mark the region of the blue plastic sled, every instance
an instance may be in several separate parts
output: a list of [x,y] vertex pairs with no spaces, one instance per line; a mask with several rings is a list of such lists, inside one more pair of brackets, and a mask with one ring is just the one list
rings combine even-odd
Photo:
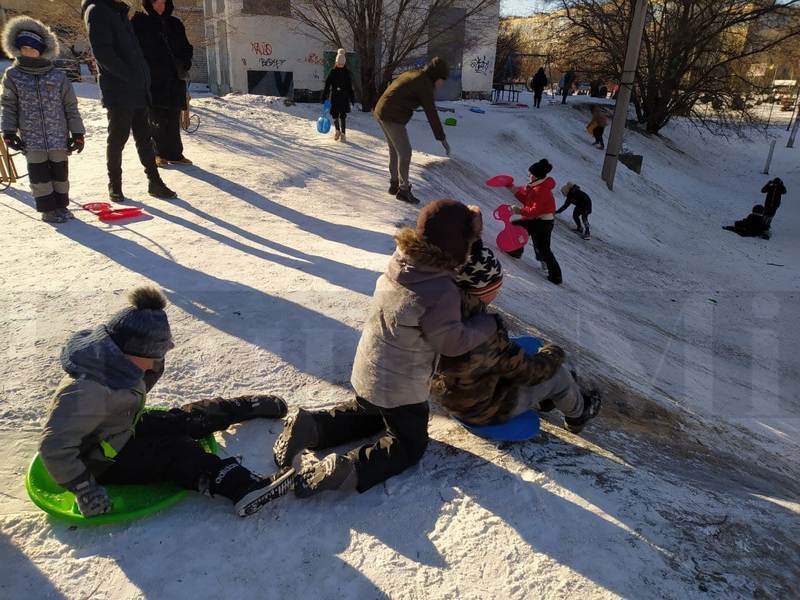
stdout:
[[326,134],[330,131],[331,126],[331,122],[328,116],[331,105],[330,100],[325,100],[320,116],[317,121],[317,129],[319,133]]
[[[479,426],[468,424],[454,417],[454,419],[466,429],[477,436],[494,441],[525,441],[537,436],[540,431],[540,417],[536,411],[528,411],[504,423],[493,425],[487,425]],[[543,341],[537,337],[525,336],[526,337],[511,338],[529,354],[536,354],[543,345]]]
[[473,107],[469,109],[471,112],[479,114],[485,114],[486,111],[480,108],[474,107]]

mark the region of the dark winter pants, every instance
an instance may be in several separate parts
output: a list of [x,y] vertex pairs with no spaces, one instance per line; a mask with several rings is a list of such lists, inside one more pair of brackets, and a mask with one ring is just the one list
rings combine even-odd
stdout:
[[107,151],[107,165],[110,184],[121,187],[122,173],[122,152],[132,130],[140,161],[143,166],[148,177],[157,177],[158,173],[155,161],[155,154],[151,134],[149,119],[149,113],[147,108],[111,107],[107,108],[108,126]]
[[336,131],[340,131],[342,133],[346,133],[346,114],[342,114],[339,116],[334,118],[334,124]]
[[152,131],[152,137],[155,144],[156,154],[161,158],[167,160],[178,160],[183,158],[183,147],[181,139],[180,126],[180,120],[181,108],[162,108],[152,107],[149,112]]
[[585,235],[590,233],[588,217],[590,213],[587,211],[583,211],[577,207],[573,209],[572,217],[578,230],[582,231]]
[[376,406],[361,398],[355,399],[330,411],[314,413],[318,431],[318,440],[314,450],[333,447],[383,432],[383,436],[372,445],[365,445],[351,451],[347,454],[355,463],[358,491],[363,492],[419,462],[427,448],[429,408],[427,402],[388,409]]
[[100,484],[144,484],[162,482],[171,482],[187,489],[198,491],[201,480],[213,478],[222,467],[223,459],[213,454],[205,452],[197,440],[217,431],[226,429],[239,420],[227,411],[225,401],[209,400],[193,403],[167,411],[151,410],[144,412],[135,428],[135,434],[116,456],[110,467],[106,464],[90,466]]
[[603,138],[605,127],[598,125],[594,129],[593,134],[595,139],[595,143],[603,145]]
[[534,90],[534,105],[536,108],[540,108],[541,103],[543,95],[543,90]]
[[31,190],[36,203],[36,211],[45,212],[67,207],[69,203],[68,154],[66,150],[29,150],[25,154]]
[[569,94],[570,89],[571,85],[565,85],[562,89],[562,104],[566,104],[567,102],[567,97]]
[[[532,240],[537,260],[545,262],[548,273],[548,280],[554,283],[558,284],[562,283],[562,273],[559,265],[551,249],[551,236],[554,225],[554,220],[530,219],[525,220],[515,221],[512,224],[524,227],[528,232]],[[516,258],[521,258],[524,248],[508,254]]]

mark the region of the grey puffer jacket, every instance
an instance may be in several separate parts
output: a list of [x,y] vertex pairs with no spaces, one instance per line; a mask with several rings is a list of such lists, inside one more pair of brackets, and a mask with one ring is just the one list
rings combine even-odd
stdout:
[[[53,66],[52,60],[58,56],[59,45],[56,37],[50,29],[35,19],[22,16],[9,21],[2,33],[2,45],[5,52],[15,58],[14,64],[5,72],[2,85],[0,128],[3,133],[19,133],[27,150],[66,150],[70,133],[84,134],[85,130],[78,108],[78,101],[72,86],[65,73]],[[45,41],[47,48],[39,58],[22,57],[13,43],[20,30],[29,30],[39,34]]]
[[371,312],[360,339],[350,381],[359,396],[380,407],[389,408],[425,402],[429,399],[430,382],[440,355],[458,356],[468,352],[484,342],[497,331],[497,321],[485,312],[462,322],[460,290],[455,282],[455,265],[436,247],[420,239],[413,229],[404,229],[397,236],[397,250],[390,260],[387,270],[377,281]]
[[144,372],[128,360],[107,333],[104,325],[95,329],[79,332],[68,341],[61,355],[62,366],[67,373],[56,390],[48,417],[40,441],[39,452],[45,467],[56,482],[69,489],[93,475],[97,476],[110,466],[113,458],[132,437],[135,425],[144,406],[148,389],[153,386],[161,373]]

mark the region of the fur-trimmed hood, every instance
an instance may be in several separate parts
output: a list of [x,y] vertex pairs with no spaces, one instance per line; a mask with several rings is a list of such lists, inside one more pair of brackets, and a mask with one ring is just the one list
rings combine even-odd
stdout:
[[174,9],[174,5],[173,0],[166,0],[165,5],[165,9],[162,15],[157,15],[152,6],[154,0],[142,0],[141,5],[144,12],[151,16],[160,16],[165,18],[169,16],[173,13]]
[[462,264],[451,257],[438,247],[420,238],[415,230],[410,228],[403,228],[395,236],[398,251],[410,263],[418,267],[427,267],[438,270],[453,271]]
[[44,39],[46,46],[46,50],[41,54],[41,58],[48,60],[54,60],[59,56],[60,50],[60,45],[54,32],[47,26],[34,18],[22,15],[13,18],[8,21],[2,32],[2,48],[7,55],[14,58],[19,58],[21,55],[20,51],[15,45],[16,38],[21,31],[31,31],[39,35]]

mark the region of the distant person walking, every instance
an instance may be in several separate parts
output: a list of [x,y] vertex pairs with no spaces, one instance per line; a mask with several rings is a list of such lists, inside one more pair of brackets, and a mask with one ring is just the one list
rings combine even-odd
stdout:
[[180,114],[187,106],[187,82],[192,64],[193,48],[187,38],[184,26],[180,19],[173,15],[173,0],[142,0],[142,12],[137,12],[131,21],[149,69],[151,78],[150,89],[151,98],[150,121],[157,154],[156,163],[160,168],[169,164],[192,165],[191,161],[184,156],[180,130]]
[[330,114],[334,121],[334,125],[336,130],[334,138],[337,141],[346,142],[346,123],[347,115],[351,109],[351,104],[355,102],[351,73],[346,66],[346,51],[340,48],[337,52],[335,65],[326,79],[323,94],[323,102],[330,99],[331,105]]
[[543,92],[548,83],[548,81],[543,67],[540,67],[532,79],[531,88],[534,95],[534,105],[536,108],[540,108]]
[[412,116],[415,109],[421,106],[424,110],[435,138],[441,142],[449,157],[450,149],[436,107],[434,99],[435,91],[441,87],[449,74],[449,68],[444,59],[435,56],[423,69],[405,72],[395,79],[383,93],[374,110],[375,117],[384,132],[389,148],[390,186],[388,192],[395,195],[397,199],[413,204],[419,203],[418,199],[412,194],[409,173],[412,150],[406,127]]
[[128,15],[130,9],[127,3],[117,0],[83,0],[81,10],[87,30],[91,48],[97,64],[102,102],[107,111],[108,124],[107,159],[109,199],[113,202],[122,202],[125,198],[122,189],[122,152],[132,130],[140,161],[148,178],[148,193],[157,198],[170,199],[178,195],[166,186],[158,172],[150,129],[148,105],[150,101],[150,73]]
[[567,104],[567,97],[570,93],[576,76],[574,68],[572,68],[563,76],[562,95],[562,104]]

